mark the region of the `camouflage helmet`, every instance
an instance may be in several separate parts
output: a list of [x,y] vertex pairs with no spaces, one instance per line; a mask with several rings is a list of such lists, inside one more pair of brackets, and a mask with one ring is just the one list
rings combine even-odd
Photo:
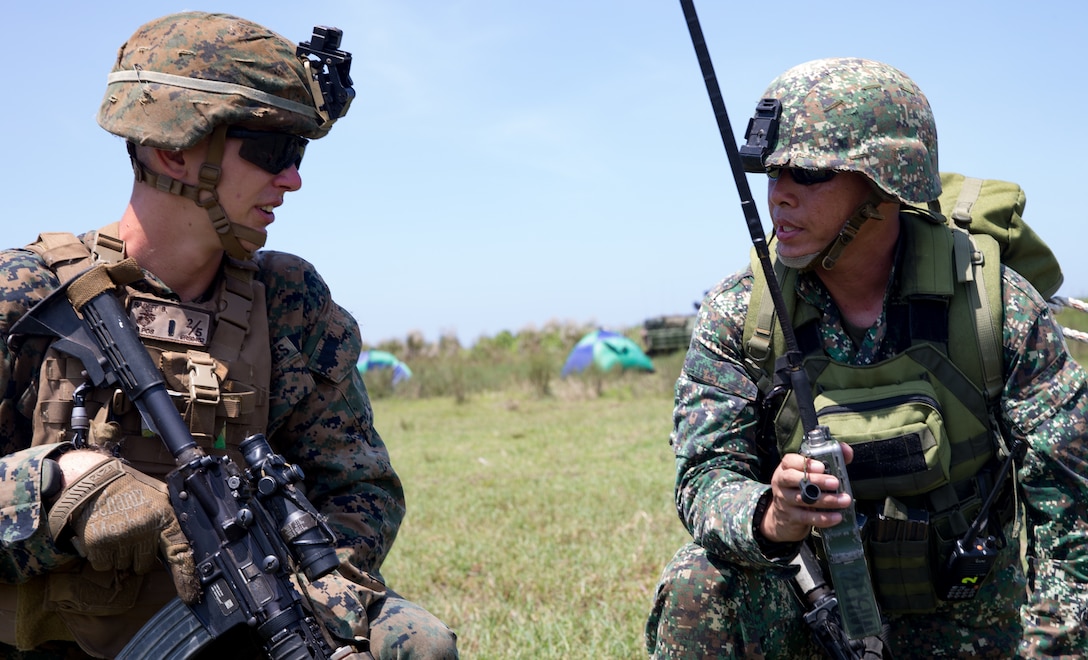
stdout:
[[764,167],[789,167],[860,172],[869,178],[880,190],[904,203],[922,205],[938,198],[941,190],[935,121],[928,101],[916,84],[901,71],[880,62],[856,58],[818,59],[793,67],[774,80],[764,94],[764,99],[776,99],[782,104],[777,140],[763,161]]
[[262,26],[234,16],[191,11],[168,15],[142,25],[120,48],[98,115],[98,123],[106,130],[136,144],[171,150],[188,149],[201,141],[218,126],[238,124],[254,129],[279,131],[316,139],[326,134],[332,122],[324,123],[316,107],[307,70],[291,42]]

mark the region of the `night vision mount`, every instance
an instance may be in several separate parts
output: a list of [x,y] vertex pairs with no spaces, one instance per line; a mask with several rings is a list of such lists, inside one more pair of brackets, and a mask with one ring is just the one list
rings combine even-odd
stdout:
[[311,40],[299,43],[296,54],[303,62],[310,76],[317,110],[321,114],[326,126],[345,115],[355,95],[350,76],[351,54],[339,49],[343,33],[340,29],[334,27],[314,26]]
[[739,151],[742,164],[745,171],[751,173],[765,173],[767,170],[765,165],[766,159],[774,149],[777,141],[781,111],[781,102],[777,99],[767,98],[761,100],[757,105],[755,114],[749,121],[745,135],[745,143],[741,145]]

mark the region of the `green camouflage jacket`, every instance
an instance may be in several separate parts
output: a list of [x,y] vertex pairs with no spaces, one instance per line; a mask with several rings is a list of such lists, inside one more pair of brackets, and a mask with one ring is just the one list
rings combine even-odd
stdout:
[[[357,323],[348,312],[334,302],[327,286],[311,264],[293,255],[263,250],[254,257],[258,267],[256,278],[265,284],[273,369],[269,391],[270,406],[267,434],[273,449],[304,470],[306,495],[338,535],[339,557],[376,576],[395,538],[405,511],[402,485],[391,464],[386,447],[374,426],[370,402],[356,366],[361,344]],[[0,253],[0,362],[0,582],[17,583],[71,559],[57,551],[42,523],[39,492],[41,460],[51,446],[31,448],[32,422],[24,412],[33,409],[37,376],[44,345],[29,343],[16,357],[6,343],[11,326],[34,304],[60,285],[55,275],[30,250],[12,249]],[[162,298],[177,298],[161,281],[147,272],[145,280],[134,285]]]
[[[1030,449],[1018,469],[1020,500],[1025,512],[1027,575],[1014,558],[1002,558],[1011,579],[973,600],[950,605],[938,615],[958,617],[984,625],[987,618],[1019,609],[1025,628],[1025,643],[1038,650],[1086,653],[1088,645],[1084,624],[1088,611],[1088,390],[1085,371],[1070,357],[1061,332],[1044,301],[1020,274],[1003,268],[1002,286],[1005,314],[1003,333],[1005,384],[997,414],[1006,438],[1023,438]],[[759,478],[775,469],[762,463],[757,447],[757,430],[760,426],[757,387],[743,366],[742,335],[752,287],[751,270],[733,275],[707,293],[677,386],[672,442],[677,468],[675,501],[679,515],[696,543],[728,562],[789,576],[792,570],[763,556],[753,534],[752,519],[758,499],[770,487]],[[844,329],[839,312],[816,277],[804,274],[798,282],[798,295],[823,312],[819,332],[828,355],[838,361],[861,366],[888,358],[896,331],[882,316],[857,347]]]

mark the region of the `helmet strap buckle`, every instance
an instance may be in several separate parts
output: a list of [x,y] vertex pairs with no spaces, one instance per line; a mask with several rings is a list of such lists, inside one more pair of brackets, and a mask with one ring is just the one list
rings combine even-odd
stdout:
[[870,219],[883,220],[884,216],[878,209],[880,199],[878,195],[873,195],[859,206],[849,218],[836,238],[828,247],[820,262],[821,266],[826,270],[831,270],[837,262],[846,246],[854,240],[865,222]]

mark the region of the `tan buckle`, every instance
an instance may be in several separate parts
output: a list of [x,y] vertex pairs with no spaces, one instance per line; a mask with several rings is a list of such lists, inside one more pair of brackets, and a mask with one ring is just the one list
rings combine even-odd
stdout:
[[215,371],[215,360],[206,353],[195,351],[187,351],[187,369],[189,373],[189,393],[191,401],[196,402],[217,405],[220,401],[220,383]]

